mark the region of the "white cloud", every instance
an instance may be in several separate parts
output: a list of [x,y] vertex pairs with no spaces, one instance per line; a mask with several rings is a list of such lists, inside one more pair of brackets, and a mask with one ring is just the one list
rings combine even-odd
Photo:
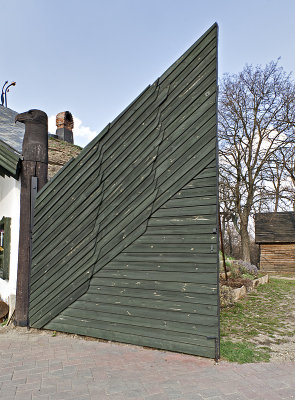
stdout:
[[[73,115],[74,123],[74,127],[73,131],[74,139],[74,143],[78,145],[83,147],[89,143],[93,138],[97,136],[98,132],[91,130],[91,128],[83,125],[82,121],[77,117]],[[56,134],[56,116],[53,115],[48,118],[48,131],[52,134]]]
[[48,129],[49,133],[54,134],[56,134],[56,116],[50,116],[48,119]]

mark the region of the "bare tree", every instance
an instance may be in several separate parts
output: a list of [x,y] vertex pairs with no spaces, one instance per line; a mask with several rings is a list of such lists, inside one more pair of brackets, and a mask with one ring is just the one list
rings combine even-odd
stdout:
[[283,150],[280,155],[281,157],[281,162],[285,171],[286,181],[287,184],[285,188],[285,198],[287,202],[291,203],[291,205],[294,212],[295,210],[295,148],[292,142],[288,148]]
[[221,199],[223,211],[230,212],[232,220],[241,240],[242,259],[250,262],[250,251],[249,218],[256,209],[264,210],[267,204],[269,173],[271,160],[276,159],[277,153],[282,152],[294,141],[295,123],[295,86],[290,76],[285,73],[278,63],[272,61],[264,67],[258,66],[247,66],[237,75],[226,75],[221,83],[219,98],[219,129],[220,151],[220,180],[226,183],[226,198]]
[[[268,197],[267,202],[269,211],[276,212],[281,211],[285,211],[289,210],[293,203],[292,197],[292,191],[293,183],[287,168],[286,167],[286,162],[285,158],[290,146],[287,145],[274,154],[274,159],[268,160],[267,170],[265,178],[267,183]],[[289,143],[293,147],[293,143]],[[295,184],[295,178],[294,181]]]

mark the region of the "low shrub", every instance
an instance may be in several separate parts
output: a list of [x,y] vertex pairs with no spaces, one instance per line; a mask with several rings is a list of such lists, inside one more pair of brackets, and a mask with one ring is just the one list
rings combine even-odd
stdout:
[[245,275],[248,277],[249,275],[253,277],[256,277],[258,274],[258,270],[256,266],[248,262],[241,260],[237,260],[233,262],[235,268],[236,267],[239,271],[241,275]]
[[234,302],[233,289],[230,287],[225,285],[221,285],[220,288],[220,306],[222,307],[226,307],[231,305],[235,303]]

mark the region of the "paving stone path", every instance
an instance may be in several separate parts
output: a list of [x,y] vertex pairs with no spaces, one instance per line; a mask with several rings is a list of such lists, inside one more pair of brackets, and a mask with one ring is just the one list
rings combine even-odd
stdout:
[[50,332],[27,331],[25,328],[9,329],[0,328],[0,400],[67,400],[102,400],[106,399],[117,400],[228,400],[270,400],[295,399],[295,363],[268,363],[239,365],[221,361],[217,366],[212,360],[191,356],[148,349],[134,346],[103,342],[64,335],[53,336]]

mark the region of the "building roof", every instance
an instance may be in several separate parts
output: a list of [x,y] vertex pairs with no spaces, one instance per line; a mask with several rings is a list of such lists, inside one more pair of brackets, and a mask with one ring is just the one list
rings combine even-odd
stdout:
[[24,125],[19,122],[15,123],[15,117],[18,113],[6,107],[0,106],[0,175],[4,176],[5,175],[12,176],[18,179],[18,175],[20,167],[20,162],[22,150],[22,145],[25,129]]
[[[18,178],[18,176],[20,165],[20,160],[22,156],[22,146],[25,130],[25,125],[19,122],[15,123],[15,116],[19,113],[3,106],[0,106],[0,174],[11,176]],[[53,138],[49,138],[48,155],[48,179],[52,178],[58,171],[65,164],[72,158],[77,156],[81,152],[81,147]]]
[[20,154],[22,153],[22,147],[23,139],[25,131],[25,127],[23,123],[17,122],[15,124],[15,117],[18,113],[15,111],[0,105],[0,140],[3,142],[16,152]]
[[290,243],[295,242],[295,212],[279,212],[275,213],[259,213],[255,215],[255,239],[256,243]]
[[52,178],[63,166],[73,158],[74,158],[81,152],[82,148],[78,146],[49,136],[48,147],[48,180]]

